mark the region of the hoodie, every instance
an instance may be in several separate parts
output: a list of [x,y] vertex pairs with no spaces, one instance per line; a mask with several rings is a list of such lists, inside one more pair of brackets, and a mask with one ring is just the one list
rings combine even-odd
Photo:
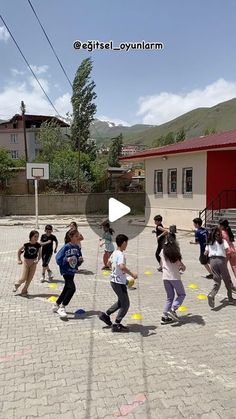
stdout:
[[77,245],[69,243],[67,243],[59,250],[56,256],[56,262],[59,266],[60,271],[61,275],[69,275],[73,276],[77,272],[78,268],[82,263],[80,259],[82,256],[80,247]]

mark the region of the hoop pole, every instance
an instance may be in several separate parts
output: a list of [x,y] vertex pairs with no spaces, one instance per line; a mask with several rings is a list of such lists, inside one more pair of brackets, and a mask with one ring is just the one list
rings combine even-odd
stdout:
[[38,223],[38,179],[36,178],[34,179],[35,195],[35,218],[36,216],[35,223],[35,228],[37,229],[39,228]]

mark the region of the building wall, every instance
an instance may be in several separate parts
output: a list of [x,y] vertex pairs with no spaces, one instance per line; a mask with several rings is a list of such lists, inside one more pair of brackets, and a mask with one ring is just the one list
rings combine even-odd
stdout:
[[[150,159],[146,159],[145,164],[147,198],[145,214],[146,214],[146,221],[148,225],[152,225],[154,216],[160,213],[163,217],[165,225],[175,224],[178,228],[187,230],[192,229],[192,219],[198,215],[198,212],[206,207],[206,163],[207,157],[205,152],[199,153],[191,153],[172,155],[168,155],[166,160],[163,160],[163,156]],[[182,169],[193,167],[193,194],[190,196],[184,196],[182,192]],[[168,169],[177,169],[177,194],[174,196],[168,195]],[[163,196],[154,195],[154,170],[163,170]]]
[[[17,129],[0,129],[0,148],[8,150],[10,152],[14,150],[18,150],[19,154],[19,158],[24,157],[25,155],[24,145],[24,141],[23,132]],[[11,134],[17,134],[18,143],[12,143],[11,140]]]
[[[218,196],[221,191],[228,190],[236,190],[236,150],[230,150],[228,151],[209,151],[207,154],[207,206]],[[236,207],[236,193],[230,193],[227,200],[226,194],[221,196],[221,208],[232,208]],[[214,209],[218,208],[217,207],[218,203],[216,200],[214,204]]]

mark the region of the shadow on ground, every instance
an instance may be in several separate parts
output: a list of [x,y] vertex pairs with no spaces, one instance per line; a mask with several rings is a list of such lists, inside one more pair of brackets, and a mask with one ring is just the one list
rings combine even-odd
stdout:
[[191,315],[190,313],[186,315],[180,317],[180,321],[170,325],[173,327],[180,327],[187,324],[195,324],[193,323],[203,326],[205,325],[205,321],[201,315]]

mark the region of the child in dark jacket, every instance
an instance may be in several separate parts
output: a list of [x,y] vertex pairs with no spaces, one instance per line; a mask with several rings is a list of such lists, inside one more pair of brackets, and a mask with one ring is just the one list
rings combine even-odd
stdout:
[[78,271],[78,267],[82,264],[83,260],[79,244],[80,236],[78,230],[71,230],[68,234],[70,241],[61,248],[56,257],[56,261],[59,266],[61,275],[63,275],[64,281],[65,279],[65,284],[61,294],[55,304],[53,308],[53,312],[57,312],[61,318],[67,318],[67,315],[65,307],[69,304],[76,290],[74,282],[74,276]]

